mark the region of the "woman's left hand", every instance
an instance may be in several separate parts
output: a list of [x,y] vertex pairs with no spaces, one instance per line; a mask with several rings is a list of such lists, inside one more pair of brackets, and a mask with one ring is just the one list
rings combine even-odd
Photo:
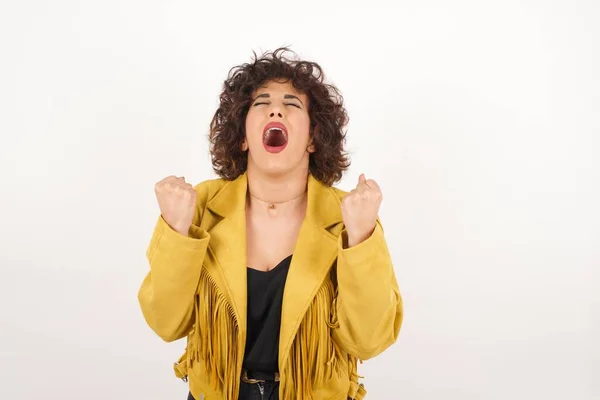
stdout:
[[367,180],[363,174],[361,174],[356,188],[343,198],[341,206],[342,215],[348,237],[348,247],[351,247],[367,239],[373,232],[375,228],[377,220],[379,208],[382,200],[382,193],[378,184],[372,179]]

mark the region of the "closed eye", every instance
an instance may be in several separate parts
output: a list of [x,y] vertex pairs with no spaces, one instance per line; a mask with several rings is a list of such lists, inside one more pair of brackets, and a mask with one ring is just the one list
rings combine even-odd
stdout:
[[[298,105],[293,103],[284,103],[284,105],[287,105],[296,107],[300,109],[302,108]],[[260,103],[256,103],[252,106],[264,105],[268,105],[270,103],[262,102],[258,102]]]

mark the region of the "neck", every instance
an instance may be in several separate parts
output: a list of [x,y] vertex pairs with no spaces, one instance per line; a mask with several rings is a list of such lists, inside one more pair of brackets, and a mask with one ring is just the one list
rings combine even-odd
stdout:
[[307,189],[308,173],[308,168],[299,169],[283,175],[274,176],[262,173],[249,165],[247,173],[248,183],[248,200],[250,208],[268,208],[270,203],[279,209],[293,209],[304,203]]

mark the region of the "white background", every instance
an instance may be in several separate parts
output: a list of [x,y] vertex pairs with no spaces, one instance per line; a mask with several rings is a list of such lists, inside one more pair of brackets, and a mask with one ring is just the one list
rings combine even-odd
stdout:
[[106,0],[102,1],[4,1],[0,7],[0,213],[0,399],[17,399],[184,399],[188,389],[171,373],[185,343],[164,344],[143,321],[136,293],[148,268],[145,253],[158,212],[152,185],[166,175],[178,174],[195,183],[212,177],[206,136],[228,68],[250,61],[252,55],[287,44],[303,58],[320,62],[331,82],[341,88],[349,112],[348,143],[354,165],[339,186],[350,190],[361,172],[380,183],[385,194],[381,212],[405,304],[405,318],[399,341],[384,354],[360,366],[371,399],[600,399],[600,320],[599,316],[600,206],[600,4],[596,1],[400,1],[393,8],[369,1],[371,8],[351,3],[256,2],[209,4],[199,1]]

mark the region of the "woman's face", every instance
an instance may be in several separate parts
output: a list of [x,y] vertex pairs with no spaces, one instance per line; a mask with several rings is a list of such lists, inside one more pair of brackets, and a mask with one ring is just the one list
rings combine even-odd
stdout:
[[308,169],[309,153],[314,151],[310,139],[310,120],[308,112],[308,97],[304,94],[297,92],[290,81],[285,83],[270,81],[254,92],[245,123],[246,136],[241,149],[249,151],[248,160],[248,168],[255,168],[271,175],[281,175],[299,168]]

